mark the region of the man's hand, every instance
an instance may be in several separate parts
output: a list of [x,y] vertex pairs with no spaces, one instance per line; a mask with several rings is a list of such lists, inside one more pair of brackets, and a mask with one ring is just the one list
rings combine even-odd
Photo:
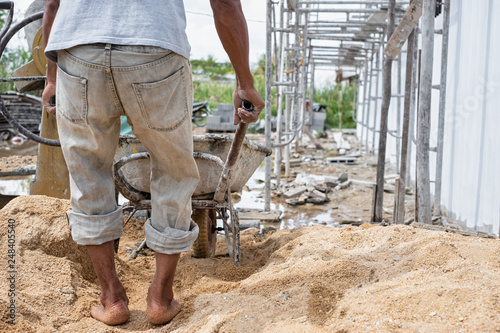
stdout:
[[56,88],[56,84],[54,83],[48,83],[45,88],[42,95],[42,104],[46,111],[53,116],[57,115],[56,114],[56,109],[55,105],[52,105],[51,100],[53,102],[55,98]]
[[[47,112],[53,116],[55,116],[56,112],[55,101],[56,88],[57,70],[57,64],[47,58],[47,62],[46,75],[47,83],[42,95],[42,104],[45,108]],[[60,4],[60,0],[46,0],[44,7],[44,13],[42,26],[43,36],[44,45],[48,45],[48,41],[53,22],[57,13]],[[55,103],[51,103],[52,100]]]
[[56,114],[55,98],[56,92],[57,67],[57,64],[47,59],[47,68],[46,73],[47,83],[42,95],[42,104],[46,111],[53,116],[57,115]]
[[[233,103],[235,108],[234,113],[234,118],[233,122],[235,126],[241,122],[244,123],[251,123],[255,122],[259,119],[259,115],[264,108],[265,104],[261,97],[254,87],[243,89],[238,85],[235,90],[233,94]],[[248,111],[242,108],[242,103],[244,99],[250,102],[254,105],[254,111]]]
[[[265,104],[259,94],[254,87],[254,81],[250,70],[249,61],[249,47],[248,30],[246,22],[241,6],[240,0],[210,0],[214,16],[214,22],[221,42],[230,59],[236,74],[236,88],[233,94],[234,112],[234,124],[256,122],[260,113],[264,108]],[[250,112],[241,108],[242,100],[247,100],[254,105],[254,111]]]

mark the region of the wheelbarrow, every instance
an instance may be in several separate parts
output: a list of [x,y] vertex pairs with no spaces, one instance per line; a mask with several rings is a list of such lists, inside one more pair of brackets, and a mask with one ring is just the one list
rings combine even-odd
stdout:
[[[231,203],[231,192],[240,191],[266,156],[272,154],[270,149],[244,138],[248,124],[240,123],[234,136],[225,135],[209,134],[202,136],[197,135],[193,136],[194,150],[194,157],[200,173],[200,181],[192,196],[192,219],[198,226],[200,231],[198,238],[193,245],[194,256],[204,258],[214,256],[216,248],[217,231],[224,231],[228,252],[237,267],[240,261],[240,246],[238,213]],[[151,200],[149,191],[150,181],[150,174],[149,155],[138,139],[132,136],[121,136],[119,142],[119,146],[116,153],[114,167],[115,183],[118,190],[128,201],[123,205],[123,209],[132,209],[129,219],[140,209],[151,209]],[[144,240],[139,248],[132,253],[131,259],[146,245]],[[223,221],[223,228],[217,228],[216,222],[217,218]]]

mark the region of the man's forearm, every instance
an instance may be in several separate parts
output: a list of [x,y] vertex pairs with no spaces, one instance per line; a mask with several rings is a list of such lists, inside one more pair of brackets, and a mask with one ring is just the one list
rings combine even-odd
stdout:
[[250,71],[249,62],[249,42],[247,24],[241,6],[240,0],[211,0],[211,4],[214,16],[215,25],[222,44],[231,61],[235,70],[238,85],[245,88],[253,85],[253,78]]
[[[42,28],[44,45],[47,45],[51,29],[56,15],[59,7],[59,0],[45,0],[45,8],[44,12]],[[46,74],[48,82],[55,82],[56,78],[57,69],[57,65],[53,62],[47,59],[47,72]]]

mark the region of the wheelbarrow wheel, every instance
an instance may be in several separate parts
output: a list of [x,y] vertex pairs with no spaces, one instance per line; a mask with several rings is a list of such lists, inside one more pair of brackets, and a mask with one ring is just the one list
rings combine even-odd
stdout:
[[193,256],[196,258],[207,258],[215,256],[217,235],[216,226],[216,217],[215,210],[203,209],[194,209],[192,213],[192,218],[199,228],[199,234],[197,240],[193,244]]

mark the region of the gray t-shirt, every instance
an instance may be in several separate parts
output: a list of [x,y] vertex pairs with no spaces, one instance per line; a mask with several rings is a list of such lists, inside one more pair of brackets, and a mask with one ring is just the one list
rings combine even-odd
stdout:
[[189,60],[190,48],[185,30],[186,26],[186,20],[183,0],[61,0],[57,14],[53,24],[46,49],[46,56],[53,61],[57,60],[57,50],[67,49],[78,45],[98,43],[106,43],[122,45],[140,45],[155,46],[170,50],[183,56]]

